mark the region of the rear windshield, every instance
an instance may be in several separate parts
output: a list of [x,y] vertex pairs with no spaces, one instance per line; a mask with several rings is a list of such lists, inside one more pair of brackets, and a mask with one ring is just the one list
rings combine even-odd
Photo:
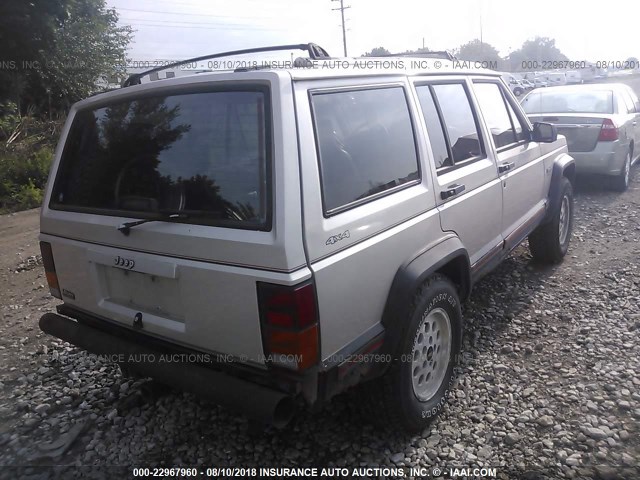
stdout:
[[582,113],[613,114],[613,96],[611,90],[593,90],[595,91],[567,92],[554,91],[550,92],[538,91],[530,93],[522,102],[522,107],[527,114],[550,113]]
[[80,110],[76,115],[65,146],[51,200],[51,208],[129,217],[151,218],[176,213],[187,222],[201,224],[242,228],[268,229],[270,223],[268,203],[268,167],[270,154],[267,115],[268,99],[265,91],[256,87],[256,91],[222,91],[149,97],[109,104],[100,108]]

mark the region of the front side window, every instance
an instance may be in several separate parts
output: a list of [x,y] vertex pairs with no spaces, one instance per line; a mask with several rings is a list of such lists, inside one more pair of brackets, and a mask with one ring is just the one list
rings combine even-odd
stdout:
[[510,117],[515,130],[516,136],[516,142],[524,141],[529,139],[528,131],[529,129],[528,125],[521,121],[520,117],[516,114],[511,104],[508,101],[506,102]]
[[474,84],[474,88],[478,102],[486,123],[491,133],[496,148],[499,149],[508,145],[514,144],[519,140],[506,102],[498,84],[482,82]]
[[268,144],[266,91],[220,91],[212,92],[181,94],[114,102],[99,108],[80,110],[75,116],[62,157],[51,200],[51,208],[120,216],[147,218],[162,214],[179,214],[190,223],[245,228],[266,229],[269,223],[267,174],[270,155]]
[[390,87],[361,90],[327,92],[312,94],[312,103],[320,165],[324,211],[329,212],[419,179],[418,161],[412,124],[403,87]]

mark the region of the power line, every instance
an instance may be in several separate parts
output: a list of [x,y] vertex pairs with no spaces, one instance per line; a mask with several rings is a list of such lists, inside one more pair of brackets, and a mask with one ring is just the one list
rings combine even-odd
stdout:
[[[174,5],[181,5],[193,7],[202,7],[204,3],[200,2],[193,3],[187,2],[181,2],[173,0],[152,0],[154,4],[155,4],[159,2],[164,3],[169,3],[173,6]],[[119,7],[115,6],[112,8],[121,8]]]
[[[235,27],[244,28],[254,28],[257,30],[269,30],[269,27],[255,26],[244,23],[245,24],[222,22],[195,22],[176,20],[162,20],[139,18],[121,18],[118,20],[131,24],[137,24],[137,22],[150,23],[157,24],[155,23],[168,24],[178,24],[197,25],[214,27],[217,26]],[[177,27],[181,25],[173,25]]]
[[117,7],[117,10],[127,11],[131,12],[148,13],[169,15],[186,16],[206,17],[221,18],[237,18],[258,19],[277,18],[275,17],[259,17],[251,16],[217,15],[210,14],[192,13],[175,12],[160,10],[155,10],[133,9],[129,8]]
[[194,29],[217,30],[236,30],[259,31],[273,31],[284,30],[286,29],[280,28],[255,27],[243,26],[236,26],[224,24],[208,27],[204,26],[184,25],[172,25],[152,23],[132,23],[129,25],[136,27],[172,28],[177,29],[181,28],[186,29]]
[[[173,0],[149,0],[153,2],[155,6],[158,2],[171,4],[172,6],[177,5],[182,5],[191,7],[198,8],[205,6],[210,5],[208,1],[192,3],[188,2],[181,2]],[[290,5],[286,4],[281,5],[270,5],[270,8],[279,8],[288,9]],[[251,2],[264,3],[264,0],[244,0],[244,2]],[[276,3],[279,1],[288,3],[291,0],[270,0]],[[118,9],[121,7],[115,6],[109,8],[113,8]]]
[[346,31],[344,11],[345,10],[352,7],[350,6],[345,7],[343,1],[345,0],[330,0],[333,1],[338,1],[340,2],[340,6],[341,7],[332,9],[332,10],[337,11],[339,10],[341,14],[341,22],[343,38],[343,42],[344,56],[347,57],[347,52]]

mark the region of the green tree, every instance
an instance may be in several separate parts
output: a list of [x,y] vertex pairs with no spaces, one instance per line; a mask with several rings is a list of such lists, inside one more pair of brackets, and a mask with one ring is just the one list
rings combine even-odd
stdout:
[[46,0],[33,0],[28,2],[20,1],[10,1],[0,2],[0,102],[10,100],[20,107],[20,98],[25,86],[26,67],[41,58],[43,52],[47,52],[53,43],[55,30],[60,27],[66,12],[62,2]]
[[455,55],[459,60],[474,61],[480,61],[501,62],[502,60],[497,49],[488,43],[482,42],[477,39],[475,39],[457,48]]
[[60,26],[63,19],[67,14],[63,2],[47,0],[32,0],[30,1],[0,2],[0,59],[6,63],[3,69],[13,69],[7,62],[21,63],[23,61],[31,61],[37,59],[40,51],[44,51],[48,49],[53,41],[55,30]]
[[424,54],[429,53],[432,51],[427,47],[423,47],[413,50],[407,50],[404,52],[402,53],[410,55],[413,54]]
[[38,113],[42,114],[50,110],[65,111],[71,104],[95,91],[98,79],[124,71],[126,48],[132,36],[130,27],[117,26],[118,15],[114,9],[107,9],[105,0],[32,0],[28,2],[2,2],[0,9],[0,60],[4,61],[0,71],[0,100],[10,100],[16,103],[23,112],[28,105],[34,105]]
[[362,56],[367,57],[373,57],[389,55],[390,53],[386,48],[382,47],[375,47],[377,48],[374,48],[369,52],[366,53]]
[[525,70],[531,70],[527,66],[527,62],[536,62],[541,66],[543,62],[556,61],[561,61],[568,60],[568,57],[561,52],[555,44],[555,40],[547,37],[534,37],[536,38],[525,41],[520,49],[516,50],[509,55],[508,60],[512,71]]

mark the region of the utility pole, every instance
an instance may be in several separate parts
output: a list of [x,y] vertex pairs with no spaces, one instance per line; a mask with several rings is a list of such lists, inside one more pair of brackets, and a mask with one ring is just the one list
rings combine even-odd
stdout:
[[480,16],[479,14],[480,22],[480,41],[481,55],[483,55],[484,45],[483,40],[483,36],[482,17],[482,2],[480,2]]
[[344,56],[347,57],[347,56],[346,29],[344,11],[345,10],[352,7],[348,6],[344,7],[344,0],[330,0],[333,1],[338,1],[340,2],[340,6],[341,7],[332,9],[332,10],[337,11],[338,9],[341,13],[341,21],[343,40]]

